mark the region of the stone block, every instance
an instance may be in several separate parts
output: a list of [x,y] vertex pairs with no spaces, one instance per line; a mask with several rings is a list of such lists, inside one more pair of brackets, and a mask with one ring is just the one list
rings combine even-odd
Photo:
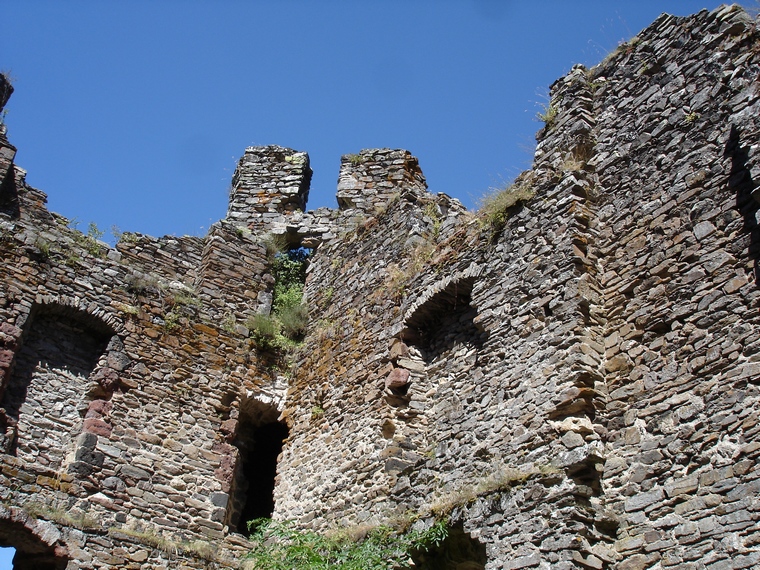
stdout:
[[655,488],[654,490],[647,492],[637,494],[625,500],[625,510],[628,512],[641,510],[663,500],[665,495],[661,488]]

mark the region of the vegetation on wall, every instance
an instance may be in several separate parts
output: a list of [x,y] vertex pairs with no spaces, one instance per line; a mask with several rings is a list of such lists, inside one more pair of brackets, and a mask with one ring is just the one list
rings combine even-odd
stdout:
[[331,569],[350,570],[388,570],[398,568],[409,568],[414,554],[440,545],[448,536],[448,525],[444,522],[436,523],[426,530],[397,531],[385,525],[367,530],[363,536],[348,532],[332,534],[321,534],[308,530],[297,530],[292,523],[273,521],[269,519],[256,519],[248,524],[253,533],[251,539],[254,544],[253,550],[248,554],[246,567],[264,570],[327,570]]
[[484,225],[489,229],[492,237],[496,237],[503,229],[513,209],[520,204],[534,198],[535,192],[527,175],[518,177],[513,183],[484,197],[481,201],[480,215]]
[[292,348],[303,340],[308,322],[308,307],[303,301],[303,292],[310,249],[298,248],[278,251],[279,246],[274,239],[264,244],[272,261],[272,272],[275,279],[271,314],[257,314],[248,321],[248,327],[254,340],[259,347],[266,350],[287,350]]
[[536,115],[537,119],[545,124],[545,128],[549,129],[553,126],[556,118],[558,114],[558,110],[556,106],[552,104],[548,104],[540,111]]

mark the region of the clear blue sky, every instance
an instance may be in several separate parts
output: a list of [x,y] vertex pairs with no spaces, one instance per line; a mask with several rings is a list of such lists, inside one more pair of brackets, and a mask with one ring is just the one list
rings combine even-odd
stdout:
[[309,152],[314,172],[309,208],[334,205],[340,155],[374,147],[406,148],[418,157],[432,192],[446,192],[474,208],[480,195],[530,167],[535,132],[541,127],[535,118],[551,83],[577,63],[594,65],[621,42],[636,34],[664,11],[684,15],[719,5],[719,1],[549,1],[445,0],[389,1],[156,1],[108,2],[3,0],[0,69],[10,71],[16,90],[7,108],[8,137],[18,148],[17,164],[29,171],[27,182],[49,194],[49,208],[82,222],[152,234],[203,235],[210,224],[225,215],[228,185],[237,160],[247,145],[278,144]]

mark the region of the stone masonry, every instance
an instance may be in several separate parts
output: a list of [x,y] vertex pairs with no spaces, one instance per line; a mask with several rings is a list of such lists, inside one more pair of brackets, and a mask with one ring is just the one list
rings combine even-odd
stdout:
[[[124,235],[113,249],[45,208],[46,195],[27,185],[3,126],[0,136],[0,543],[18,549],[14,568],[243,568],[245,520],[257,513],[320,531],[413,518],[420,528],[445,515],[452,530],[449,562],[423,568],[738,569],[760,567],[760,189],[760,37],[756,21],[735,5],[681,19],[665,14],[591,70],[578,66],[552,86],[546,124],[539,132],[533,167],[505,191],[522,194],[500,222],[467,210],[454,198],[429,193],[417,159],[405,150],[374,149],[341,158],[336,209],[306,210],[311,172],[307,153],[276,146],[247,148],[233,177],[228,214],[203,238]],[[304,340],[288,359],[255,342],[253,318],[271,311],[275,277],[268,245],[276,237],[288,246],[311,249],[304,293],[310,320]],[[0,75],[0,111],[13,90]]]

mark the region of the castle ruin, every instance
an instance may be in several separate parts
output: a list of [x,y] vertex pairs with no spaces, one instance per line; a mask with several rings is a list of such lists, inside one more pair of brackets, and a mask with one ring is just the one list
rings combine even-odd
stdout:
[[[454,198],[429,192],[417,158],[405,150],[374,149],[342,157],[336,209],[306,210],[311,172],[307,153],[277,146],[247,148],[233,177],[228,213],[202,238],[125,234],[114,249],[68,226],[68,220],[46,210],[44,193],[28,186],[3,127],[0,132],[0,544],[17,548],[14,569],[234,568],[248,550],[245,522],[261,515],[317,530],[386,523],[413,514],[421,527],[445,512],[450,528],[446,557],[432,568],[738,569],[760,567],[760,214],[760,36],[755,19],[734,5],[680,19],[666,14],[591,70],[578,66],[552,86],[547,123],[538,134],[533,167],[508,190],[516,196],[490,217],[469,212]],[[271,313],[276,279],[266,241],[311,251],[303,292],[310,318],[301,344],[287,353],[255,340],[254,318]],[[0,75],[0,111],[13,90]]]

